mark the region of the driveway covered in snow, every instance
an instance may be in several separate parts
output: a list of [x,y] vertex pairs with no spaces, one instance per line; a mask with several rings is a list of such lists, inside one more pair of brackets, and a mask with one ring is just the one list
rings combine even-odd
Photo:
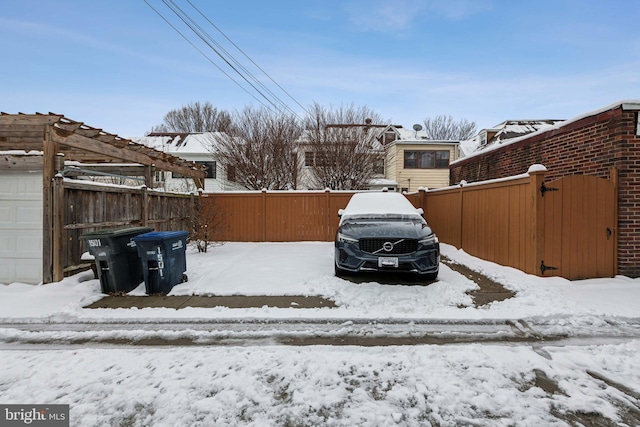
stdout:
[[[347,281],[333,276],[332,243],[312,242],[308,243],[227,243],[204,254],[190,251],[187,256],[189,282],[176,286],[170,296],[288,296],[322,298],[335,302],[335,307],[189,307],[83,308],[102,299],[98,281],[85,273],[48,286],[0,285],[0,403],[69,404],[72,425],[182,426],[201,425],[369,425],[444,426],[467,425],[640,425],[640,377],[636,368],[640,363],[640,308],[640,281],[623,277],[572,282],[557,278],[539,278],[480,260],[443,244],[443,254],[449,259],[502,285],[516,294],[511,298],[482,305],[474,304],[471,293],[479,287],[474,281],[443,263],[439,280],[429,284],[393,284],[375,280]],[[495,338],[478,343],[459,341],[453,346],[429,341],[418,345],[319,345],[323,336],[374,336],[379,333],[393,339],[438,333],[460,338],[466,333]],[[278,338],[288,335],[293,339],[312,337],[318,341],[295,347]],[[143,285],[131,293],[144,300]],[[499,335],[525,338],[501,340]]]

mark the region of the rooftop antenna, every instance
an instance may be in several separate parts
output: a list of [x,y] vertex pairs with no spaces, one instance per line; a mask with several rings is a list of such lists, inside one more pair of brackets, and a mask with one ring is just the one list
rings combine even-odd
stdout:
[[413,128],[415,132],[415,137],[417,140],[417,133],[422,130],[423,126],[419,124],[415,124],[414,123]]

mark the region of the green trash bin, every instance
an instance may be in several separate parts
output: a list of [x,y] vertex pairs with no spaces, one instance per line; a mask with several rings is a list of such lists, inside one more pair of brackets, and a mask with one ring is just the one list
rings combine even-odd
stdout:
[[131,239],[138,235],[150,232],[154,228],[144,227],[129,227],[127,228],[115,228],[99,230],[82,235],[81,239],[85,242],[89,250],[90,254],[94,256],[97,271],[103,293],[109,293],[128,292],[136,288],[143,280],[143,273],[135,242]]

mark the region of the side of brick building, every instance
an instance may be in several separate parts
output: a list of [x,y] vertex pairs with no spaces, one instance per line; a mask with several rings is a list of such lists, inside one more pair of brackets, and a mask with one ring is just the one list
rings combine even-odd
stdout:
[[551,129],[534,133],[514,140],[497,147],[490,147],[471,156],[459,160],[450,165],[450,181],[452,185],[463,180],[473,182],[506,177],[525,173],[532,164],[543,164],[549,171],[545,178],[547,182],[569,175],[582,174],[610,178],[612,167],[618,170],[618,273],[632,277],[640,277],[640,127],[638,123],[640,100],[619,102],[555,126]]

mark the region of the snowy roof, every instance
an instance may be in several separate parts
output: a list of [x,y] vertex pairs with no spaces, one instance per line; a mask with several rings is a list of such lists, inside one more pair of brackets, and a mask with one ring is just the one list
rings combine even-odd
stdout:
[[403,194],[394,192],[365,192],[363,193],[357,193],[352,196],[346,207],[341,213],[343,219],[347,217],[354,218],[379,217],[380,216],[393,217],[397,216],[402,217],[411,217],[422,218],[416,209]]
[[[469,140],[461,142],[461,147],[466,156],[476,151],[480,151],[494,144],[501,144],[511,139],[523,136],[541,130],[547,129],[555,125],[565,121],[560,119],[537,119],[533,120],[507,120],[489,129],[483,129],[475,136]],[[494,134],[488,138],[484,144],[481,141],[481,135],[487,135],[489,132]]]
[[510,120],[503,122],[495,127],[497,130],[496,134],[486,144],[496,143],[535,132],[539,130],[548,128],[556,124],[564,121],[564,119],[546,119],[542,120]]
[[206,132],[202,133],[151,133],[147,136],[143,137],[132,138],[133,141],[166,153],[178,155],[187,153],[192,154],[209,154],[211,151],[211,145],[215,142],[215,137],[220,132]]
[[[619,108],[626,110],[636,111],[640,110],[640,99],[636,100],[624,100],[615,102],[606,106],[575,117],[571,119],[557,122],[556,124],[543,128],[529,134],[509,139],[498,144],[493,144],[485,149],[467,153],[465,150],[466,156],[452,162],[450,163],[453,164],[459,162],[471,157],[485,153],[485,152],[497,149],[506,144],[512,144],[521,141],[538,134],[552,130],[558,129],[588,117],[594,116],[604,112]],[[467,141],[462,146],[467,146]]]
[[396,186],[398,185],[397,181],[390,179],[379,178],[375,178],[370,181],[370,185],[374,186],[382,186],[380,185],[389,186]]
[[412,129],[407,129],[403,127],[395,127],[396,132],[398,133],[399,137],[398,139],[403,140],[428,140],[429,138],[425,130],[416,131]]

